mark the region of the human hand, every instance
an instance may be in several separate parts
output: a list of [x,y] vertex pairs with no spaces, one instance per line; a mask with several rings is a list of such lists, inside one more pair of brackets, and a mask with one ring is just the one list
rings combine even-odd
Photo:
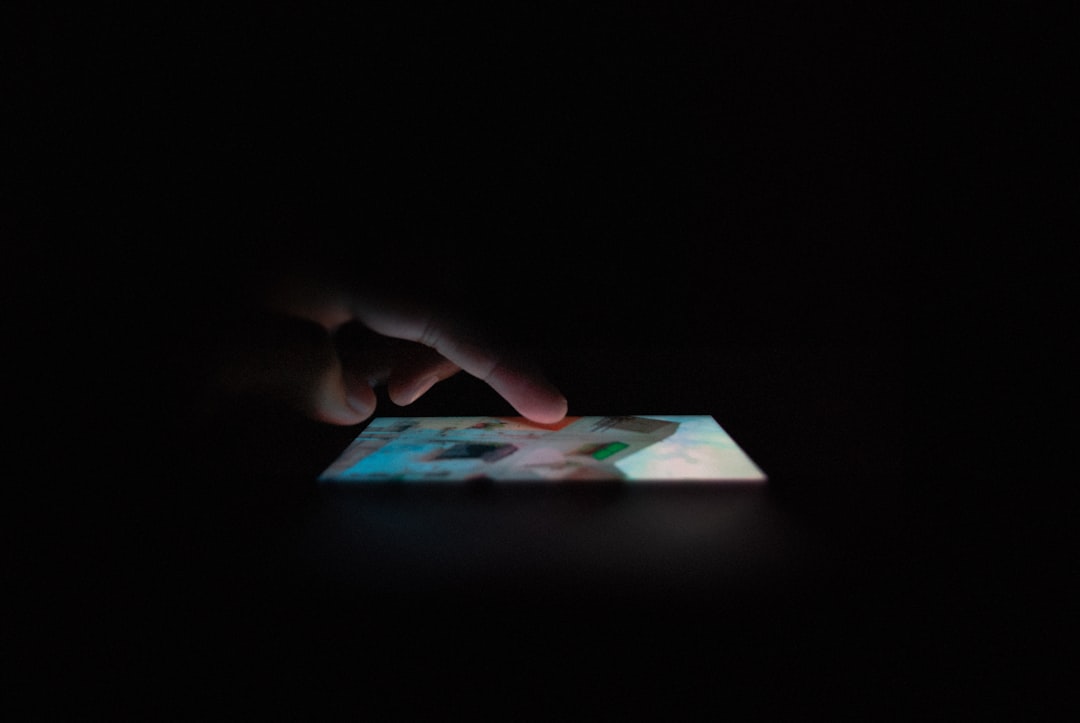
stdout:
[[[375,385],[385,383],[390,400],[399,405],[410,405],[439,382],[463,371],[487,383],[521,415],[542,424],[560,421],[567,412],[567,400],[532,363],[493,342],[457,314],[411,298],[380,292],[358,292],[308,276],[277,279],[264,293],[267,308],[287,319],[307,323],[303,331],[293,324],[292,331],[279,335],[287,350],[263,344],[256,360],[249,352],[241,364],[233,363],[225,386],[257,386],[259,390],[280,397],[314,419],[334,424],[347,425],[362,422],[374,413],[376,402]],[[256,366],[261,370],[254,385],[243,380],[253,378],[243,370]]]

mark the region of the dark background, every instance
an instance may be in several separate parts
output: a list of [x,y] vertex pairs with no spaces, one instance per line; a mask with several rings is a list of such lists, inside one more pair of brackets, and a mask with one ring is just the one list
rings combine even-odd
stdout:
[[[42,621],[23,629],[30,671],[91,682],[72,704],[109,704],[137,689],[155,695],[149,709],[215,700],[246,706],[338,702],[466,709],[495,700],[520,709],[674,714],[702,703],[717,715],[735,700],[766,709],[997,706],[1008,694],[982,687],[1004,657],[1029,654],[1035,625],[1001,626],[998,612],[1020,560],[990,562],[974,545],[992,534],[947,455],[932,466],[912,460],[922,430],[911,419],[910,361],[936,354],[924,341],[926,277],[911,272],[940,210],[957,103],[949,87],[963,25],[954,17],[849,5],[632,3],[617,7],[557,7],[546,3],[502,8],[351,9],[329,14],[297,6],[69,11],[18,10],[10,86],[23,130],[15,157],[22,217],[10,267],[42,269],[26,287],[31,321],[12,331],[51,363],[29,365],[24,392],[50,389],[57,402],[33,407],[45,446],[33,449],[46,499],[9,508],[43,524],[15,525],[25,571],[46,583],[24,595]],[[577,414],[712,413],[771,478],[766,489],[496,489],[325,491],[312,481],[359,430],[319,425],[266,400],[250,399],[203,417],[189,402],[203,374],[206,340],[219,339],[258,269],[310,261],[462,308],[541,362]],[[482,384],[460,374],[405,411],[382,399],[378,414],[503,414],[511,410]]]
[[916,15],[849,8],[667,8],[645,2],[628,8],[475,10],[448,7],[329,15],[281,6],[259,12],[200,10],[31,15],[16,83],[40,104],[35,138],[55,165],[37,167],[52,193],[31,198],[47,219],[56,199],[87,230],[85,258],[131,271],[119,279],[186,303],[192,290],[219,276],[229,279],[277,253],[291,259],[317,254],[406,284],[446,286],[479,307],[522,320],[500,328],[517,339],[556,334],[561,344],[678,342],[891,340],[901,332],[905,308],[902,286],[910,259],[905,242],[918,191],[932,180],[924,162],[940,151],[929,133],[946,41]]

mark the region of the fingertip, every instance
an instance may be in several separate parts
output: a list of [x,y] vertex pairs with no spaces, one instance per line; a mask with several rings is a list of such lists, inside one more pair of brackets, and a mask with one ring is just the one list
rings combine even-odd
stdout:
[[437,374],[423,378],[418,382],[410,384],[401,384],[396,380],[392,380],[388,387],[388,393],[391,401],[400,406],[406,406],[413,403],[421,396],[431,389],[441,379]]
[[556,393],[549,399],[542,401],[533,400],[536,404],[527,410],[521,410],[523,415],[533,421],[543,424],[553,424],[562,421],[568,413],[568,402],[563,395]]
[[373,414],[377,403],[377,399],[373,389],[365,384],[360,383],[350,384],[345,397],[345,401],[348,408],[354,413],[360,417],[358,421],[362,421]]
[[553,424],[561,421],[566,416],[568,409],[568,400],[545,376],[530,365],[521,364],[517,365],[502,364],[487,379],[488,383],[523,416],[535,422],[543,424]]
[[349,426],[360,423],[366,419],[368,415],[359,412],[347,405],[336,405],[331,407],[325,406],[317,406],[313,411],[311,415],[315,420],[331,424],[342,426]]
[[517,393],[509,396],[512,403],[521,414],[532,421],[542,424],[553,424],[562,421],[568,413],[568,402],[565,396],[554,387],[548,383],[535,380],[534,382],[516,389]]
[[335,404],[321,404],[316,406],[311,415],[315,420],[341,426],[349,426],[361,423],[371,415],[374,409],[365,409],[356,407],[349,403],[339,403]]
[[319,421],[344,426],[358,424],[372,415],[376,405],[376,398],[374,392],[368,386],[359,384],[352,385],[347,389],[337,378],[325,384],[317,394],[311,416]]

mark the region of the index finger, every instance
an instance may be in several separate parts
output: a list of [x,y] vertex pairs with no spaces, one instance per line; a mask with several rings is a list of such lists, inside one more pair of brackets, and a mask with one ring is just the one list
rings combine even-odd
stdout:
[[546,424],[558,422],[566,416],[568,407],[566,398],[533,364],[491,343],[474,328],[465,325],[457,318],[441,314],[407,300],[354,298],[351,305],[355,318],[372,330],[385,336],[416,342],[434,349],[469,374],[485,382],[525,417],[536,422]]

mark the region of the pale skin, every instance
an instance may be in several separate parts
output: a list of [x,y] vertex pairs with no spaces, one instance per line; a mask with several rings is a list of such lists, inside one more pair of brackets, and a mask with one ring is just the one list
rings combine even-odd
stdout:
[[413,403],[439,382],[463,371],[486,383],[524,417],[545,424],[558,422],[567,414],[567,400],[534,365],[494,343],[459,318],[412,299],[398,298],[386,293],[357,292],[307,277],[294,276],[277,279],[264,293],[267,307],[287,316],[316,323],[324,329],[328,338],[347,323],[357,322],[374,333],[401,343],[361,358],[344,360],[328,343],[314,377],[300,386],[306,391],[294,402],[307,415],[319,421],[340,425],[358,424],[373,415],[376,405],[375,384],[385,383],[390,401],[403,406]]

